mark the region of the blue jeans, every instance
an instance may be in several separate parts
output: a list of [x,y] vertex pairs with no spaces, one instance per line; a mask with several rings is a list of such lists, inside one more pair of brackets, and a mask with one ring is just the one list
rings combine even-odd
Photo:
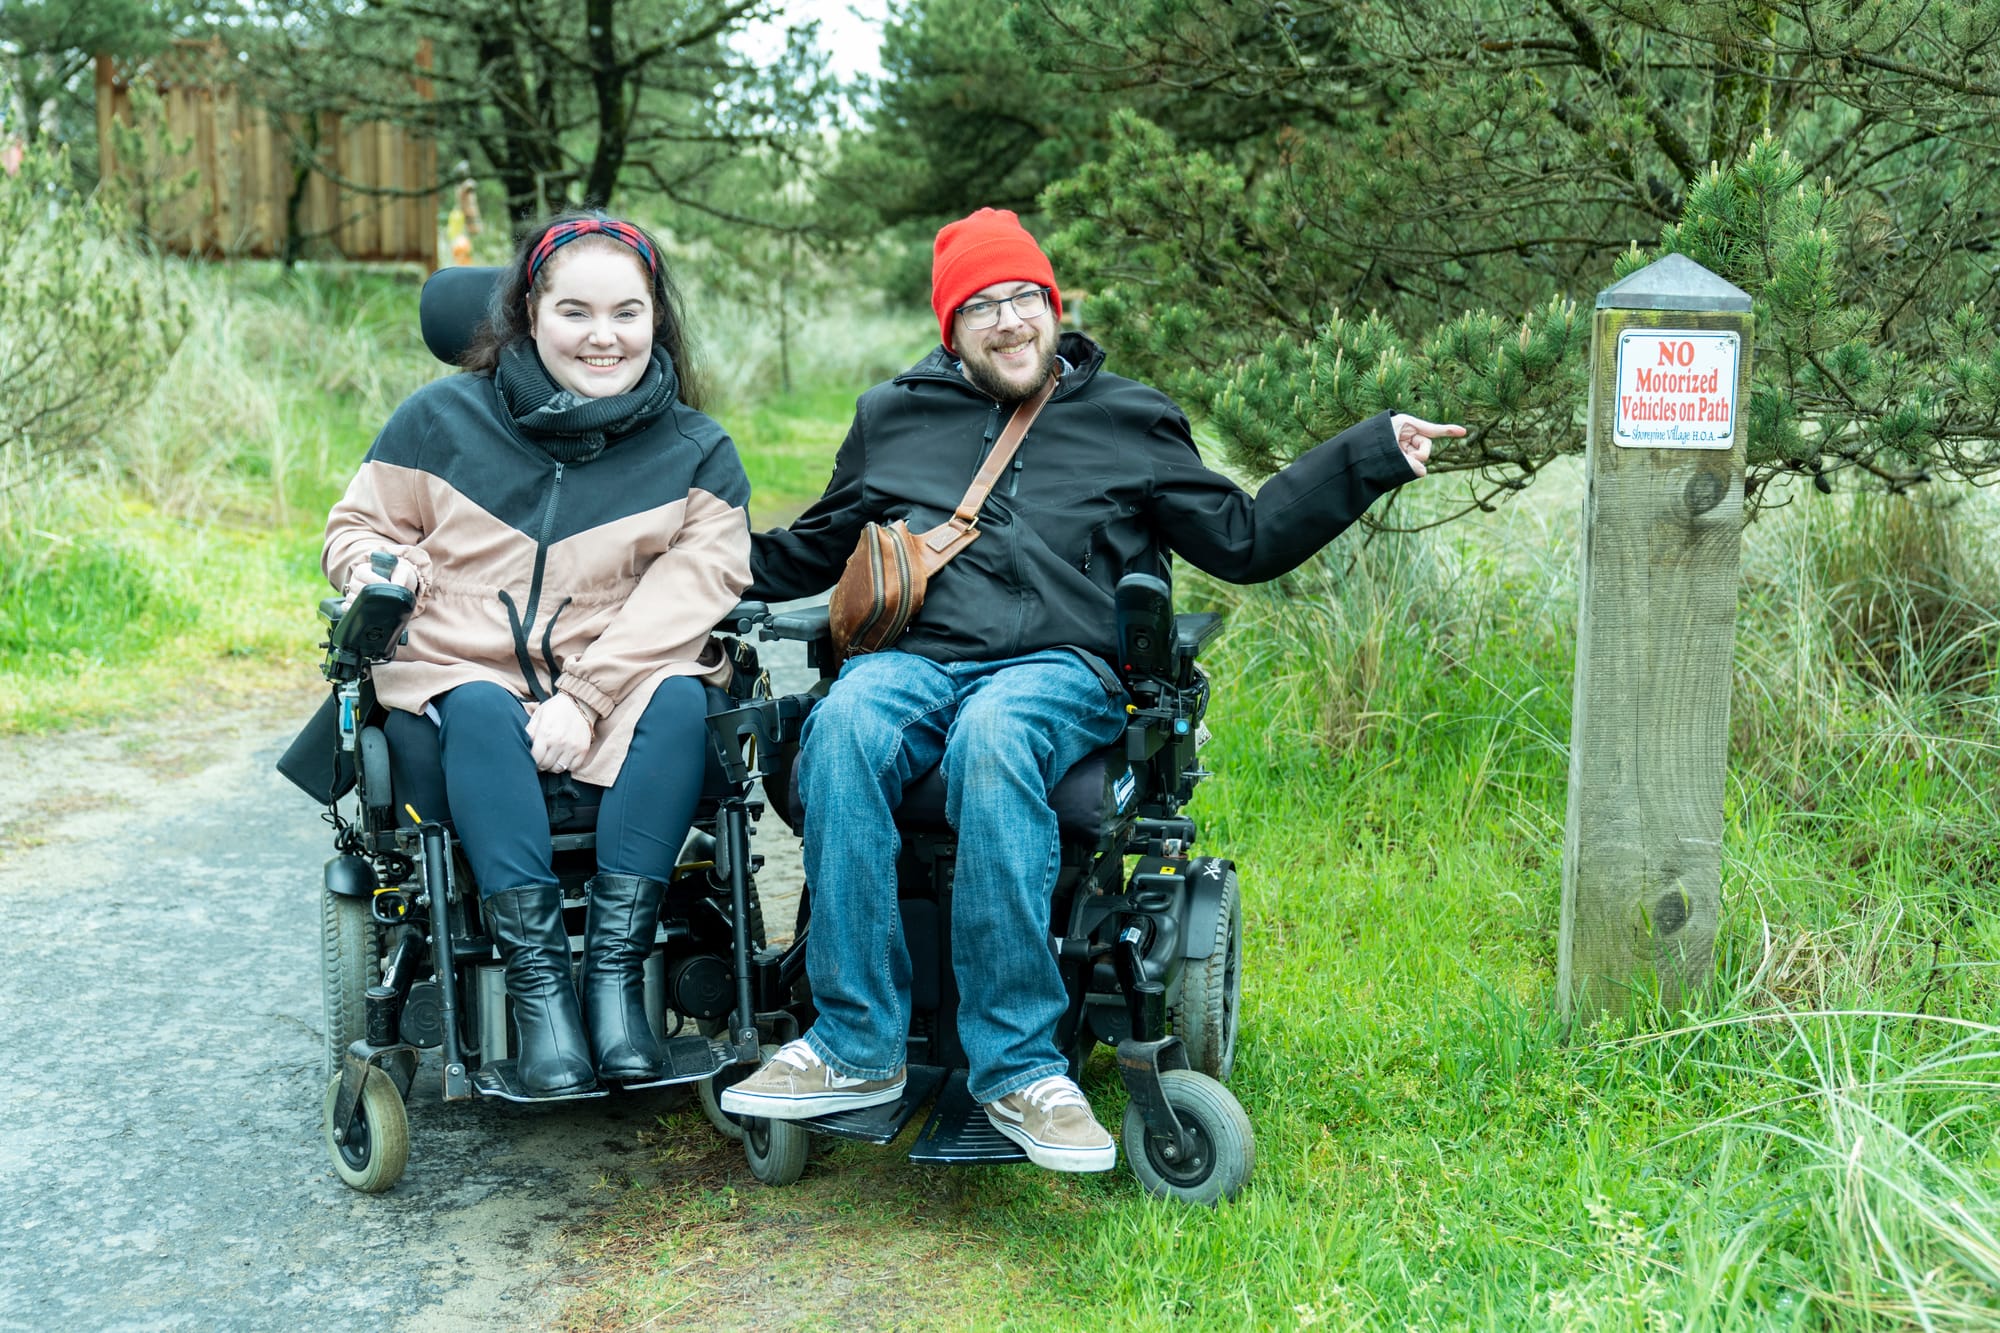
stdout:
[[1054,1040],[1067,997],[1050,943],[1051,898],[1059,867],[1058,827],[1046,797],[1074,763],[1122,734],[1125,705],[1075,653],[1055,649],[997,662],[939,663],[896,650],[854,658],[806,721],[800,782],[805,808],[804,861],[813,901],[806,962],[819,1017],[805,1040],[834,1070],[851,1077],[886,1079],[904,1064],[910,1011],[911,966],[896,900],[896,862],[901,843],[892,819],[907,783],[941,764],[947,791],[947,817],[959,840],[952,910],[952,960],[960,995],[958,1026],[974,1098],[987,1103],[1068,1067]]

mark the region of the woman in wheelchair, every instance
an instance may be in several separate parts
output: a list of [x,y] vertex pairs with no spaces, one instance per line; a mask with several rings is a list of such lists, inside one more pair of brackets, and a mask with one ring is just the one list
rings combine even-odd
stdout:
[[[595,213],[566,213],[526,231],[459,373],[423,387],[393,413],[326,525],[322,570],[348,595],[368,582],[395,581],[417,595],[406,645],[372,677],[393,749],[420,728],[441,752],[446,809],[413,811],[422,820],[450,819],[480,892],[481,912],[502,956],[520,1038],[518,1077],[529,1094],[551,1097],[654,1076],[664,1056],[643,1011],[641,966],[706,775],[705,682],[723,683],[731,670],[710,634],[748,584],[747,480],[729,437],[701,411],[687,385],[679,299],[653,239],[636,225]],[[572,984],[542,773],[602,787],[580,989]]]

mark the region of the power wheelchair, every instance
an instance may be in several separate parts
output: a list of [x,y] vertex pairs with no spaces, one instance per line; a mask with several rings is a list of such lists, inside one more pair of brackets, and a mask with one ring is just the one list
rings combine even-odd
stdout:
[[[606,1086],[553,1097],[532,1095],[514,1074],[511,1006],[498,951],[482,919],[479,894],[452,831],[435,729],[423,720],[390,713],[375,701],[369,673],[392,658],[414,605],[408,590],[382,582],[319,606],[328,628],[322,672],[334,689],[326,705],[280,760],[281,772],[328,803],[336,854],[326,863],[321,904],[321,959],[326,1071],[323,1129],[336,1172],[345,1183],[366,1193],[386,1190],[400,1178],[410,1150],[405,1105],[422,1049],[440,1051],[443,1100],[572,1101],[607,1096]],[[731,763],[712,753],[703,797],[667,890],[643,975],[647,1017],[666,1055],[654,1077],[618,1084],[625,1092],[690,1084],[760,1055],[754,1034],[724,1035],[723,1018],[751,1011],[749,984],[764,936],[748,843],[760,803],[752,801],[741,755]],[[594,874],[595,821],[602,790],[561,775],[542,775],[573,960],[581,955],[586,883]],[[731,691],[709,687],[710,712],[726,719],[748,702],[774,707],[748,643],[724,636],[737,680]],[[742,633],[765,616],[761,606],[740,607],[721,628]]]
[[[1130,697],[1128,726],[1121,740],[1079,762],[1050,792],[1059,827],[1060,862],[1048,927],[1070,1000],[1055,1037],[1077,1078],[1095,1044],[1113,1045],[1128,1100],[1122,1128],[1127,1160],[1150,1193],[1207,1205],[1235,1195],[1246,1182],[1254,1162],[1254,1134],[1241,1106],[1223,1085],[1233,1069],[1238,1031],[1242,937],[1240,886],[1232,862],[1192,854],[1197,827],[1184,808],[1205,772],[1198,759],[1209,684],[1194,659],[1220,622],[1215,614],[1174,616],[1164,580],[1135,573],[1116,591],[1120,673]],[[703,1083],[703,1106],[720,1128],[738,1122],[753,1175],[768,1185],[785,1185],[799,1178],[813,1134],[885,1145],[897,1138],[927,1103],[933,1110],[907,1154],[913,1162],[948,1165],[1026,1161],[1022,1150],[995,1130],[968,1091],[950,949],[955,834],[946,821],[943,776],[935,769],[908,785],[899,809],[898,903],[912,971],[906,1093],[897,1103],[794,1122],[732,1117],[718,1108],[717,1093],[750,1069],[735,1065]],[[774,701],[781,729],[743,752],[753,758],[769,804],[795,832],[803,831],[796,776],[798,730],[838,673],[824,606],[772,617],[759,631],[764,637],[802,639],[821,679],[807,694]],[[757,1014],[761,1033],[783,1041],[810,1025],[813,1010],[802,967],[813,897],[808,883],[801,897],[793,943],[775,957],[778,1009]]]
[[[910,786],[899,812],[898,900],[914,969],[907,1092],[900,1103],[803,1122],[732,1116],[720,1110],[719,1093],[813,1021],[805,962],[812,893],[805,885],[791,942],[768,948],[749,840],[767,801],[796,832],[801,820],[793,779],[803,721],[837,674],[824,607],[780,612],[746,602],[718,627],[736,670],[731,691],[710,689],[709,785],[666,895],[645,974],[646,1009],[667,1053],[657,1077],[623,1085],[629,1091],[695,1084],[708,1119],[743,1146],[753,1176],[774,1187],[799,1179],[814,1134],[888,1144],[934,1101],[909,1157],[934,1164],[1025,1161],[1020,1149],[994,1131],[967,1091],[949,949],[954,836],[944,820],[943,779],[933,771]],[[1076,1075],[1098,1041],[1115,1047],[1128,1102],[1122,1131],[1128,1159],[1149,1193],[1203,1204],[1234,1196],[1252,1171],[1255,1138],[1242,1108],[1224,1086],[1234,1062],[1240,992],[1241,904],[1236,869],[1225,859],[1193,856],[1196,826],[1183,809],[1204,773],[1198,755],[1208,685],[1195,660],[1220,618],[1173,615],[1165,581],[1133,574],[1117,589],[1118,637],[1131,721],[1121,741],[1078,764],[1053,791],[1063,846],[1049,929],[1071,999],[1056,1036]],[[322,1128],[337,1175],[352,1188],[377,1193],[399,1180],[410,1149],[406,1100],[423,1049],[440,1051],[443,1099],[568,1100],[608,1095],[603,1087],[557,1099],[531,1098],[512,1074],[510,1012],[499,956],[479,917],[479,899],[441,803],[441,771],[421,727],[396,730],[372,696],[371,669],[392,659],[414,602],[407,590],[385,582],[321,604],[329,701],[280,762],[280,770],[329,806],[336,851],[325,867],[321,941],[327,1075]],[[595,790],[551,774],[544,779],[573,952],[580,952],[584,885],[593,872]],[[463,267],[434,274],[420,301],[425,340],[439,359],[454,363],[486,305],[497,272]],[[773,697],[749,639],[800,641],[820,680],[807,692]]]

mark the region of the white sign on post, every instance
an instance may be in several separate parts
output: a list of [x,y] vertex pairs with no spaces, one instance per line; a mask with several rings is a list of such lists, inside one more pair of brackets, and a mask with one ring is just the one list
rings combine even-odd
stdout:
[[1644,328],[1621,331],[1617,346],[1613,440],[1616,445],[1630,448],[1729,449],[1734,441],[1740,340],[1735,331]]

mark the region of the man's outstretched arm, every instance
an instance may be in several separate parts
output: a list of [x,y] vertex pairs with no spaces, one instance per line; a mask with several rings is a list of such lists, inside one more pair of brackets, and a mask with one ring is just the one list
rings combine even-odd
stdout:
[[1212,575],[1237,583],[1257,583],[1290,571],[1356,521],[1381,495],[1425,474],[1432,439],[1463,435],[1463,427],[1431,423],[1403,414],[1379,413],[1310,450],[1265,482],[1255,497],[1201,463],[1188,435],[1185,418],[1176,410],[1166,413],[1154,426],[1149,439],[1155,461],[1153,496],[1155,529],[1174,551]]

